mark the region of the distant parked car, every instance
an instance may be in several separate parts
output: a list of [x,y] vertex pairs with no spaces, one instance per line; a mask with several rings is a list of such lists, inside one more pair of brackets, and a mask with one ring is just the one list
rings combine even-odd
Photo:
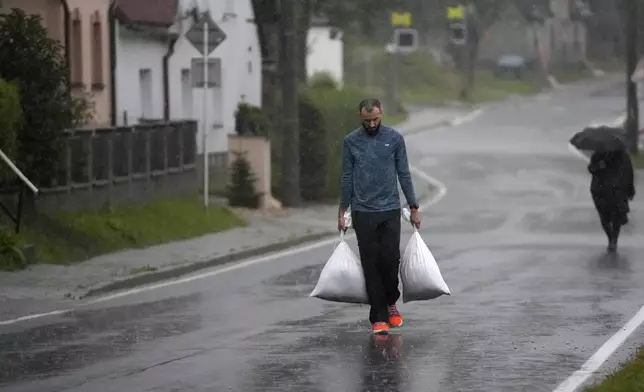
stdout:
[[515,79],[521,79],[525,70],[526,65],[523,57],[518,55],[503,55],[498,58],[497,62],[497,66],[495,70],[495,75],[500,78],[505,77],[511,77]]

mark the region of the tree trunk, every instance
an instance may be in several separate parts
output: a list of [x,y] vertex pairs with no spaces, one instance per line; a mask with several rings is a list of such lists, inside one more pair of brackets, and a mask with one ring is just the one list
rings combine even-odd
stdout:
[[282,98],[282,129],[283,133],[282,170],[282,200],[285,206],[296,207],[300,205],[301,196],[300,191],[299,139],[298,98],[298,76],[297,72],[298,58],[297,35],[297,0],[282,0],[280,14],[281,18],[280,25],[280,59],[279,63]]
[[[262,62],[262,105],[271,120],[273,128],[277,127],[277,120],[279,117],[279,88],[277,70],[277,65],[279,56],[278,27],[279,22],[277,4],[277,0],[253,0],[252,4],[260,47]],[[271,130],[270,136],[274,135],[274,129]]]
[[301,0],[298,2],[297,31],[297,39],[296,37],[298,54],[297,71],[298,81],[303,84],[306,84],[308,79],[307,74],[307,68],[306,64],[308,51],[307,44],[308,31],[310,27],[311,17],[311,0]]
[[278,125],[280,101],[280,90],[278,74],[279,47],[278,38],[278,24],[264,25],[264,30],[268,36],[266,43],[265,53],[262,57],[262,105],[271,120],[271,124]]

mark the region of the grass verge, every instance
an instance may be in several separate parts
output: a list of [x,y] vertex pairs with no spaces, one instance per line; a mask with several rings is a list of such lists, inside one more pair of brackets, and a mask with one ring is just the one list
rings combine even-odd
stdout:
[[[538,82],[531,78],[523,80],[513,80],[498,78],[494,76],[492,72],[480,70],[476,72],[474,89],[472,90],[471,103],[479,103],[502,100],[514,95],[526,95],[535,94],[539,92],[541,88]],[[417,104],[441,104],[452,101],[458,101],[458,95],[461,88],[460,76],[448,70],[442,71],[443,79],[442,86],[422,85],[413,86],[404,91],[403,96],[405,102]]]
[[596,385],[585,389],[585,392],[616,392],[639,391],[644,391],[644,348],[640,348],[632,359],[624,364],[621,368],[605,378],[603,381]]
[[205,211],[201,200],[196,197],[163,198],[146,204],[119,207],[109,210],[69,212],[57,212],[44,216],[34,224],[26,224],[21,235],[22,240],[36,245],[38,258],[41,262],[57,264],[67,264],[84,260],[96,256],[122,250],[139,248],[192,238],[207,234],[245,226],[245,222],[228,209],[218,205],[211,205]]
[[[399,90],[402,102],[416,104],[442,104],[459,100],[459,95],[462,85],[462,77],[457,71],[451,68],[440,66],[424,50],[419,52],[401,57],[397,66]],[[537,93],[543,86],[536,77],[528,73],[523,80],[513,80],[496,77],[492,71],[480,69],[475,72],[474,85],[470,103],[478,103],[498,100],[502,100],[512,95],[525,95]],[[384,53],[375,52],[369,63],[371,78],[365,79],[365,64],[359,61],[350,63],[346,70],[346,81],[356,81],[362,85],[356,86],[372,95],[382,97],[384,93],[383,89],[391,76]]]

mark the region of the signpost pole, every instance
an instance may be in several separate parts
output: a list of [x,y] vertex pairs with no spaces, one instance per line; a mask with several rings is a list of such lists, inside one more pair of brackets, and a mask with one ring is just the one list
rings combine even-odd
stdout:
[[[192,59],[192,69],[193,75],[198,75],[199,69],[199,60],[202,64],[203,85],[198,84],[198,78],[193,78],[193,88],[203,88],[203,96],[202,103],[203,107],[202,120],[203,168],[203,197],[204,206],[207,210],[209,203],[209,149],[208,140],[209,132],[212,128],[209,123],[208,113],[209,113],[208,101],[209,85],[209,56],[226,38],[226,34],[212,19],[208,10],[202,14],[200,19],[187,31],[185,35],[188,40],[201,54],[201,61],[198,57]],[[216,70],[213,76],[216,77],[221,72]]]
[[204,175],[203,186],[204,207],[208,209],[209,201],[209,160],[208,137],[209,126],[208,125],[208,106],[207,108],[209,87],[208,80],[208,61],[209,55],[208,38],[208,27],[205,23],[203,26],[203,98],[202,108],[203,112],[202,136],[204,165],[203,170]]

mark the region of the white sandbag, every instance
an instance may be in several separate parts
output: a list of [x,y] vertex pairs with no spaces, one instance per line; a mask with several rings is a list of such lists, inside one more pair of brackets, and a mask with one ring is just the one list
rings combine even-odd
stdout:
[[369,303],[366,291],[364,275],[360,260],[344,240],[344,235],[341,233],[341,240],[322,270],[316,286],[309,296],[329,301],[346,303],[367,304]]
[[400,272],[403,291],[403,302],[430,300],[438,297],[442,295],[451,295],[450,291],[442,276],[439,268],[432,254],[420,235],[417,230],[415,230],[408,243],[401,261]]

